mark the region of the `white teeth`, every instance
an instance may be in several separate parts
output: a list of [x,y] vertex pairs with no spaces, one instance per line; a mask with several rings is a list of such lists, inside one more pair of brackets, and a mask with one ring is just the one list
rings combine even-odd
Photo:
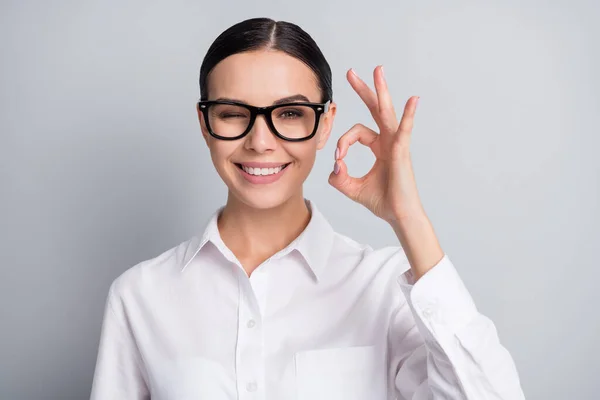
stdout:
[[283,165],[275,168],[255,168],[247,167],[242,165],[242,169],[249,174],[259,176],[263,176],[276,174],[280,172],[283,168]]

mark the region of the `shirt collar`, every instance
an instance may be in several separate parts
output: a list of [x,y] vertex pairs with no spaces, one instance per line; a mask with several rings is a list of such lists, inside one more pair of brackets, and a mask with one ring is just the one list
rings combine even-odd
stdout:
[[[308,224],[302,233],[286,247],[271,257],[273,259],[280,259],[295,250],[300,253],[318,281],[328,261],[333,243],[334,235],[334,230],[312,201],[305,200],[307,205],[311,211],[311,218]],[[184,270],[196,256],[205,245],[210,241],[229,261],[236,262],[236,258],[223,242],[218,230],[217,220],[224,207],[220,207],[211,217],[206,226],[202,235],[192,238],[185,252],[181,269]]]

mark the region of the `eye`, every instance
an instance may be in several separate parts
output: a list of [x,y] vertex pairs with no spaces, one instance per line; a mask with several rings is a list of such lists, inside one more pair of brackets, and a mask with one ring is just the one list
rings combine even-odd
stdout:
[[215,104],[211,109],[211,114],[216,118],[221,120],[244,119],[248,118],[248,111],[244,108],[236,105],[224,104]]
[[221,113],[218,116],[219,118],[224,119],[243,118],[246,118],[246,115],[238,113]]
[[285,119],[293,119],[300,118],[304,116],[304,112],[302,110],[296,109],[284,109],[279,112],[279,117]]

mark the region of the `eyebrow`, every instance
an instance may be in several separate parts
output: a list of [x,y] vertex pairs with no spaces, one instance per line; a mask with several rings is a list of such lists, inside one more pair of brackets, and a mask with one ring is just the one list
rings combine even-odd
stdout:
[[[295,102],[302,101],[306,102],[310,102],[310,100],[305,96],[301,94],[295,94],[297,95],[288,96],[277,100],[273,102],[273,105],[275,105]],[[216,101],[229,101],[236,102],[248,105],[248,103],[242,100],[232,98],[220,97]]]

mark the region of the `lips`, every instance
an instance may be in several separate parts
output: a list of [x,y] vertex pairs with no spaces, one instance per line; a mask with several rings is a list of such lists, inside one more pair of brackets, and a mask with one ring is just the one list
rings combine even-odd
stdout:
[[286,172],[287,168],[291,163],[235,163],[239,172],[246,181],[253,184],[267,184],[272,183],[280,179],[281,176]]
[[281,164],[274,167],[253,167],[243,164],[235,164],[240,168],[250,175],[259,176],[265,176],[275,174],[280,172],[281,170],[289,165],[289,163],[285,164]]

